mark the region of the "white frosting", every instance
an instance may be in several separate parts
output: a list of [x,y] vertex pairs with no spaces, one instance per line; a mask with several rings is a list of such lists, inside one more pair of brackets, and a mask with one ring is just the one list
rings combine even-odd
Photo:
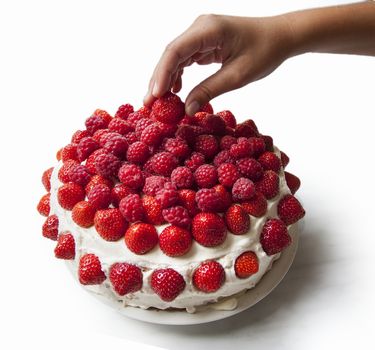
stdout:
[[[280,255],[267,256],[259,242],[260,232],[267,218],[272,217],[277,217],[277,204],[279,199],[290,192],[286,184],[283,170],[279,172],[280,182],[280,192],[276,197],[268,201],[268,208],[267,215],[261,218],[251,217],[250,231],[242,235],[235,235],[228,232],[226,240],[222,245],[211,248],[204,247],[194,241],[191,250],[183,256],[172,258],[164,254],[158,246],[144,255],[136,255],[128,249],[123,238],[116,242],[109,242],[102,239],[93,227],[86,229],[79,226],[72,220],[71,213],[60,206],[57,199],[57,190],[62,184],[58,178],[58,172],[62,164],[61,161],[55,168],[51,177],[50,215],[54,214],[58,216],[59,222],[59,233],[69,231],[74,237],[76,244],[76,255],[75,260],[69,261],[73,270],[77,272],[78,263],[81,256],[87,253],[93,253],[99,257],[104,273],[108,276],[110,266],[116,262],[127,262],[135,264],[141,268],[143,273],[143,286],[140,291],[123,296],[119,296],[113,290],[108,278],[101,285],[83,286],[88,290],[112,300],[116,305],[133,306],[144,308],[154,307],[159,309],[176,308],[184,308],[189,312],[194,312],[198,306],[217,301],[221,298],[234,295],[254,287],[271,267],[274,260],[278,259]],[[181,274],[186,282],[186,286],[182,293],[172,302],[164,302],[152,290],[149,282],[153,270],[167,267],[171,267]],[[213,293],[206,293],[196,290],[191,281],[192,273],[201,262],[210,259],[215,259],[224,267],[226,277],[224,285],[217,291]],[[241,279],[236,276],[234,269],[234,260],[245,251],[254,251],[259,259],[259,271],[248,278]],[[236,297],[215,304],[215,309],[226,310],[233,310],[237,304]],[[156,226],[159,233],[168,225]],[[280,152],[276,149],[276,153]]]

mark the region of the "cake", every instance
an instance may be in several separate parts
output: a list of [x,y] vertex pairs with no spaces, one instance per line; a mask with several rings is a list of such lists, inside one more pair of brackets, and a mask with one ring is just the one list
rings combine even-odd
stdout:
[[118,306],[194,312],[199,306],[212,304],[255,287],[292,240],[289,230],[306,213],[294,195],[300,185],[299,178],[285,170],[290,158],[274,145],[271,137],[260,133],[253,119],[238,123],[232,113],[228,110],[215,113],[209,103],[193,116],[185,116],[183,103],[177,95],[168,93],[155,101],[151,107],[142,107],[135,111],[131,104],[121,105],[113,117],[104,110],[96,110],[85,122],[85,129],[74,132],[71,142],[57,152],[57,164],[43,173],[42,182],[47,192],[40,200],[37,206],[38,212],[46,217],[42,230],[43,236],[57,242],[54,251],[55,256],[66,261],[81,285],[89,291],[99,295]]

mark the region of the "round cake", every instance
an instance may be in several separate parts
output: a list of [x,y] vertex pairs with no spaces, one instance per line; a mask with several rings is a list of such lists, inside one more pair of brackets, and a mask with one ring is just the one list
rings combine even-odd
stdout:
[[195,311],[197,307],[214,303],[254,287],[291,242],[290,227],[304,216],[305,211],[294,195],[300,185],[298,177],[284,170],[289,161],[288,156],[273,145],[273,139],[269,136],[261,134],[252,119],[238,124],[233,114],[227,110],[215,113],[209,103],[192,117],[185,115],[183,103],[177,95],[168,92],[149,108],[144,106],[135,111],[131,104],[121,105],[113,117],[104,110],[96,110],[85,122],[85,129],[74,132],[71,142],[57,152],[58,165],[43,172],[42,182],[47,192],[41,199],[37,207],[39,213],[47,217],[42,227],[43,237],[57,241],[54,251],[56,257],[67,261],[79,282],[89,291],[102,296],[117,306]]

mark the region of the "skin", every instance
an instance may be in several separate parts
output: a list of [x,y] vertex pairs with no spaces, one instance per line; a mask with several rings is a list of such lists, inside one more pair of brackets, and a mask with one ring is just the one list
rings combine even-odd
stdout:
[[184,68],[196,63],[200,65],[215,63],[221,63],[220,69],[194,87],[188,95],[185,102],[186,114],[193,115],[203,105],[221,94],[244,86],[267,76],[286,60],[291,57],[309,52],[353,54],[375,56],[375,1],[299,11],[271,17],[241,17],[217,15],[203,15],[198,17],[188,29],[169,44],[168,44],[157,65],[150,80],[148,91],[144,99],[144,104],[149,106],[156,98],[160,97],[170,90],[176,93],[180,91],[182,86],[182,76]]

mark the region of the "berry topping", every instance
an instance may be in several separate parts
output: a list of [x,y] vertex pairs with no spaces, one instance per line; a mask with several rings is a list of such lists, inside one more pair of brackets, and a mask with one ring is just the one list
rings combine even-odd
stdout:
[[67,175],[69,182],[72,182],[77,184],[83,187],[87,185],[89,182],[91,178],[91,176],[86,166],[79,164],[71,167],[70,167]]
[[57,195],[58,202],[62,208],[66,209],[67,210],[72,210],[75,204],[81,201],[85,198],[85,192],[83,188],[77,184],[70,182],[65,184],[64,184],[60,187],[59,187]]
[[48,194],[43,195],[39,202],[37,206],[37,209],[40,214],[44,216],[48,216],[50,211],[50,193],[46,193]]
[[236,204],[229,207],[225,214],[225,221],[229,231],[233,233],[234,234],[240,235],[248,232],[248,231],[250,227],[250,217],[244,209],[239,205]]
[[89,203],[96,209],[104,209],[108,207],[112,201],[111,190],[107,185],[103,184],[97,184],[96,186],[95,184],[87,194],[87,198]]
[[105,274],[102,270],[101,264],[99,259],[96,255],[92,254],[86,254],[81,257],[79,262],[79,266],[78,270],[79,278],[80,283],[84,285],[94,285],[103,283],[106,278]]
[[151,250],[157,245],[158,241],[158,235],[156,230],[154,226],[149,224],[143,223],[137,223],[130,226],[127,230],[125,234],[125,242],[128,249],[134,253],[139,255],[147,253]]
[[168,92],[162,97],[158,99],[153,103],[152,108],[152,116],[157,120],[163,123],[172,124],[176,123],[182,119],[184,115],[184,105],[178,96]]
[[285,171],[286,172],[284,172],[287,185],[289,188],[292,194],[295,194],[299,188],[301,183],[300,179],[296,176],[295,175]]
[[170,183],[166,183],[163,189],[159,190],[156,195],[156,199],[160,204],[163,209],[168,208],[177,204],[178,204],[179,199],[179,195],[177,191],[174,186]]
[[293,224],[305,216],[305,211],[299,201],[292,195],[287,194],[279,202],[277,208],[279,218],[287,225],[289,225]]
[[277,174],[273,171],[272,170],[268,170],[266,171],[265,171],[261,179],[255,184],[256,186],[256,190],[262,193],[267,199],[271,199],[275,197],[279,192],[279,178]]
[[55,168],[51,167],[43,172],[42,179],[42,183],[47,192],[49,192],[51,188],[51,186],[50,182],[52,173],[54,169]]
[[145,210],[145,221],[151,224],[156,225],[160,225],[164,223],[164,219],[162,215],[162,208],[160,204],[156,199],[155,197],[149,196],[148,197],[147,195],[142,197],[142,203]]
[[192,187],[194,183],[194,176],[191,170],[187,167],[177,167],[172,171],[171,178],[172,183],[178,188],[182,189],[184,188],[188,189]]
[[72,168],[80,164],[77,161],[73,160],[69,160],[65,162],[64,163],[61,167],[58,172],[58,178],[60,181],[64,183],[69,182],[70,176],[69,174],[71,169]]
[[115,156],[107,151],[104,151],[96,156],[95,159],[95,167],[97,174],[98,174],[104,177],[109,178],[115,177],[121,165],[121,163],[119,159]]
[[140,268],[134,265],[126,263],[116,263],[111,266],[109,273],[109,278],[113,287],[113,288],[118,295],[122,296],[130,293],[134,293],[138,291],[142,288],[143,280],[143,276]]
[[61,151],[61,160],[64,162],[68,160],[78,160],[77,149],[77,145],[75,144],[67,144]]
[[260,163],[256,160],[252,158],[243,158],[237,161],[237,163],[238,169],[243,176],[248,178],[253,181],[257,181],[261,179],[263,175],[264,171]]
[[250,199],[254,196],[255,192],[255,187],[254,183],[250,180],[242,177],[237,180],[234,184],[232,190],[232,196],[234,200],[241,201],[245,201]]
[[217,291],[223,284],[225,280],[225,273],[224,269],[221,264],[215,261],[206,261],[201,264],[194,272],[192,278],[194,286],[199,290],[206,293],[212,293]]
[[73,237],[71,233],[65,233],[60,235],[59,235],[55,249],[54,248],[55,257],[61,259],[70,260],[75,258],[75,242]]
[[191,219],[189,215],[189,213],[187,209],[181,206],[175,206],[162,210],[162,214],[165,220],[166,221],[171,224],[177,226],[182,227],[189,228],[191,223]]
[[165,183],[169,182],[169,179],[165,177],[159,176],[151,176],[146,178],[144,188],[143,186],[143,191],[146,195],[155,196],[158,191],[164,188]]
[[98,210],[95,215],[94,220],[95,228],[98,233],[104,240],[109,241],[116,241],[123,237],[127,228],[127,223],[121,214],[120,210],[116,208],[110,208],[106,209]]
[[199,167],[194,173],[194,175],[195,181],[200,188],[210,188],[217,184],[218,178],[218,173],[216,168],[212,165],[208,164],[206,164],[199,166]]
[[289,157],[282,151],[280,151],[281,161],[283,168],[285,169],[289,162]]
[[141,221],[144,217],[145,213],[140,196],[137,194],[129,194],[120,201],[119,205],[119,209],[121,213],[128,222],[132,222]]
[[99,175],[96,175],[92,176],[89,182],[86,186],[85,189],[86,193],[89,193],[94,186],[98,184],[102,184],[107,186],[107,187],[111,188],[113,185],[112,181]]
[[80,140],[80,141],[77,146],[77,157],[80,162],[81,162],[88,158],[90,154],[91,154],[100,147],[99,143],[96,141],[91,137],[85,137]]
[[186,189],[184,189],[179,191],[179,201],[183,207],[185,207],[188,211],[190,217],[194,217],[199,211],[195,200],[196,194],[196,192],[192,190]]
[[176,157],[170,153],[168,152],[162,152],[155,154],[152,158],[152,167],[154,172],[159,175],[166,176],[170,176],[174,168],[178,165],[178,161]]
[[152,273],[151,278],[151,287],[156,294],[164,301],[169,302],[173,301],[184,289],[186,284],[182,276],[177,272],[174,269],[168,268],[166,269],[162,269],[156,270]]
[[259,192],[256,191],[254,195],[251,199],[241,203],[241,205],[247,213],[253,216],[258,217],[262,217],[267,211],[267,201],[263,194]]
[[249,251],[243,253],[236,259],[234,267],[236,275],[239,278],[246,278],[258,272],[259,266],[258,258],[254,252]]
[[226,227],[224,221],[218,214],[212,213],[198,213],[194,218],[192,222],[192,234],[195,240],[200,244],[206,247],[213,247],[222,244],[225,240],[227,232]]
[[218,178],[220,183],[224,186],[228,187],[232,187],[236,181],[240,178],[240,174],[237,169],[237,168],[238,167],[233,164],[229,163],[224,163],[220,165],[219,165],[217,170],[218,172]]
[[196,196],[196,202],[198,207],[201,211],[210,212],[217,212],[221,211],[222,206],[220,194],[213,188],[209,189],[201,189],[197,191]]
[[173,257],[181,256],[185,254],[190,250],[192,243],[192,238],[191,233],[187,230],[180,227],[174,226],[169,226],[164,229],[160,235],[159,240],[160,249],[167,255]]
[[144,177],[141,169],[139,166],[132,164],[125,164],[119,169],[118,174],[118,176],[121,182],[125,185],[132,189],[138,189],[142,187],[144,183]]
[[92,206],[92,204],[86,201],[81,201],[77,203],[73,206],[72,213],[72,220],[78,225],[84,228],[86,228],[90,227],[94,225],[94,217],[96,212],[96,208]]
[[278,173],[281,167],[281,162],[280,158],[278,158],[276,154],[272,152],[266,151],[258,158],[258,162],[260,163],[264,170],[272,170]]
[[42,227],[42,232],[43,236],[52,240],[57,240],[58,232],[59,221],[57,216],[56,215],[52,215],[47,217]]
[[269,219],[264,225],[261,232],[260,238],[260,242],[264,251],[265,251],[267,255],[273,255],[280,252],[290,245],[291,241],[291,237],[288,233],[287,227],[284,222],[278,219]]

